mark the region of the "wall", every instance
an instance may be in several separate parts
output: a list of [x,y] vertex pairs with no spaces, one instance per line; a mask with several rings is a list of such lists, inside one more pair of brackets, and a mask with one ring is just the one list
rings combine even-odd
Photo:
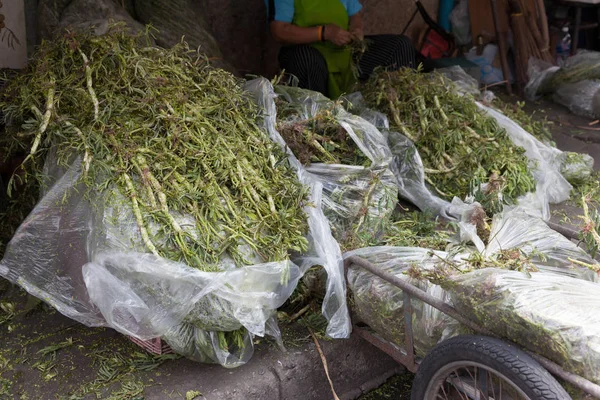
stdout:
[[[199,0],[204,3],[205,17],[215,38],[219,43],[224,57],[236,67],[242,75],[247,74],[259,74],[269,76],[274,75],[278,69],[277,58],[278,46],[271,38],[268,29],[264,0]],[[364,7],[365,34],[401,33],[416,7],[413,0],[361,0]],[[422,18],[417,16],[407,33],[414,41],[424,26]],[[422,0],[423,4],[433,18],[437,18],[438,0]]]
[[23,0],[14,0],[4,1],[0,0],[0,16],[0,46],[0,68],[12,68],[19,69],[25,67],[27,60],[27,47],[25,25],[25,16]]
[[[273,76],[278,70],[277,55],[279,47],[270,36],[267,22],[264,0],[196,0],[198,4],[197,9],[202,10],[203,15],[220,47],[225,59],[235,66],[239,71],[241,75],[250,74]],[[364,6],[365,34],[401,33],[415,9],[414,0],[361,0]],[[25,0],[27,11],[27,17],[28,26],[36,23],[35,9],[39,0]],[[422,18],[417,16],[407,33],[414,41],[424,26]],[[432,17],[437,18],[438,0],[421,0]],[[33,32],[28,33],[29,42],[39,43],[38,29]],[[128,11],[132,12],[131,0],[124,1]],[[3,4],[20,2],[24,0],[4,0]],[[59,3],[69,4],[71,0],[60,0]],[[122,0],[117,2],[122,5]]]

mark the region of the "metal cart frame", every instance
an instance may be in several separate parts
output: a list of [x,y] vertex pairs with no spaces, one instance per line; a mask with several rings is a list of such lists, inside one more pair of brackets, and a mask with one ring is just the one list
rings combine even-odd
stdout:
[[[410,371],[414,373],[419,369],[420,360],[415,356],[414,343],[414,336],[412,324],[412,316],[413,312],[410,299],[415,298],[441,311],[477,333],[487,336],[497,338],[497,335],[473,322],[461,314],[452,306],[430,295],[424,291],[409,283],[377,267],[363,258],[356,256],[350,256],[344,260],[346,274],[350,266],[355,266],[366,270],[403,291],[404,301],[405,342],[407,348],[402,348],[384,339],[364,326],[354,325],[354,330],[363,338],[392,357],[396,361],[404,366]],[[600,386],[582,377],[566,371],[560,366],[544,357],[521,348],[550,373],[560,378],[593,397],[600,399]]]

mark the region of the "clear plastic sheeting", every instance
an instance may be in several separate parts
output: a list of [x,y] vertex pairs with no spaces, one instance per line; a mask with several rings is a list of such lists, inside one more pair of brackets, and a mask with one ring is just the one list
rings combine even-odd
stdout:
[[533,100],[541,96],[553,93],[563,86],[587,80],[600,80],[600,52],[582,50],[577,53],[577,54],[567,59],[565,63],[560,67],[552,66],[542,61],[535,59],[529,60],[529,81],[525,89],[525,94],[528,99]]
[[505,250],[517,249],[526,257],[530,258],[533,264],[540,270],[546,272],[594,282],[598,281],[598,274],[581,264],[598,264],[585,251],[563,236],[549,227],[539,218],[529,215],[529,211],[521,205],[494,216],[492,223],[489,243],[482,253],[485,258],[491,259]]
[[561,159],[561,173],[565,179],[566,179],[572,184],[583,182],[591,176],[594,170],[594,158],[587,154],[571,152],[563,152]]
[[228,368],[234,368],[242,365],[249,361],[253,354],[253,336],[247,332],[243,337],[241,344],[232,343],[225,338],[223,332],[219,332],[205,331],[197,328],[193,325],[185,322],[173,327],[166,332],[163,337],[172,350],[179,354],[184,354],[188,358],[195,361],[203,363],[217,363]]
[[[279,334],[273,315],[292,293],[304,272],[314,264],[323,265],[329,274],[324,313],[330,321],[328,332],[332,337],[349,337],[350,323],[346,304],[341,253],[321,209],[322,186],[292,158],[291,163],[297,170],[299,180],[311,188],[309,203],[305,206],[309,224],[309,251],[280,262],[263,263],[249,250],[249,258],[257,260],[256,265],[236,267],[228,256],[224,256],[218,272],[205,272],[147,253],[135,224],[135,216],[129,202],[104,201],[120,194],[109,188],[105,194],[87,197],[79,184],[82,167],[81,157],[76,157],[68,168],[58,167],[51,152],[46,160],[45,169],[49,176],[47,188],[38,204],[18,229],[8,246],[0,266],[0,275],[24,288],[31,294],[44,300],[63,314],[88,326],[106,326],[142,340],[163,336],[178,352],[193,359],[216,362],[228,367],[238,366],[248,361],[252,354],[252,339],[254,335]],[[248,85],[267,111],[265,122],[270,136],[283,146],[273,128],[274,108],[272,88],[266,79]],[[184,224],[187,216],[174,213],[172,217]]]
[[[598,382],[600,375],[600,320],[592,311],[600,305],[600,289],[596,273],[577,263],[598,264],[581,249],[564,237],[553,231],[539,219],[528,215],[519,207],[496,216],[492,224],[491,243],[479,254],[472,248],[457,248],[444,252],[421,248],[393,247],[388,246],[364,248],[344,254],[344,257],[359,256],[381,269],[398,277],[455,307],[460,313],[496,334],[560,363],[571,371]],[[367,324],[386,339],[400,346],[405,344],[404,298],[402,290],[386,282],[357,266],[349,266],[348,281],[355,318]],[[413,299],[414,315],[412,319],[416,353],[422,356],[441,341],[458,334],[467,333],[467,329],[435,308]],[[502,257],[525,257],[532,268],[527,272],[496,268]],[[471,260],[481,260],[488,268],[474,269]],[[436,285],[423,278],[438,270]]]
[[[271,139],[286,149],[291,163],[297,169],[300,180],[311,188],[311,205],[306,208],[310,228],[309,232],[310,246],[308,253],[294,258],[295,262],[305,271],[313,265],[322,265],[327,273],[326,293],[323,301],[322,312],[329,322],[326,332],[331,338],[346,338],[350,336],[351,330],[351,324],[346,301],[346,291],[343,262],[340,246],[333,236],[330,225],[323,211],[325,199],[323,185],[319,179],[304,168],[289,149],[281,136],[276,129],[276,108],[274,100],[276,96],[272,84],[262,77],[246,83],[246,90],[254,95],[257,102],[264,112],[264,124]],[[315,112],[318,106],[315,100],[328,101],[324,96],[307,98],[303,106],[306,107],[306,112]]]
[[553,95],[553,101],[566,107],[574,114],[591,118],[600,118],[600,80],[583,80],[578,82],[562,85],[556,89]]
[[[434,195],[426,185],[424,165],[417,149],[413,142],[402,134],[389,130],[389,121],[384,114],[371,110],[365,105],[364,99],[361,93],[357,92],[348,96],[347,99],[351,105],[351,111],[359,115],[381,130],[387,138],[387,145],[392,156],[392,160],[389,167],[395,177],[400,196],[410,202],[423,211],[437,215],[452,221],[460,221],[464,223],[466,228],[469,223],[464,217],[472,213],[478,208],[478,204],[468,204],[457,198],[449,202]],[[466,73],[461,69],[462,75]]]
[[[525,149],[526,155],[530,161],[530,169],[537,182],[535,193],[530,193],[519,199],[518,204],[522,206],[527,206],[531,213],[546,220],[550,218],[549,204],[555,204],[565,201],[569,198],[572,187],[561,173],[567,160],[563,152],[556,148],[542,142],[526,131],[517,123],[500,112],[479,102],[476,102],[480,109],[490,117],[495,119],[500,127],[504,128],[511,141],[516,145]],[[455,89],[464,94],[474,94],[477,89],[475,82],[462,68],[456,66],[438,71],[454,83]],[[479,98],[478,92],[475,98]]]
[[397,203],[398,193],[395,177],[387,167],[380,167],[366,168],[358,166],[318,164],[313,164],[306,169],[317,180],[322,183],[324,196],[323,201],[324,212],[330,223],[335,238],[342,242],[354,235],[365,236],[371,238],[377,237],[389,221]]
[[550,80],[556,72],[560,70],[560,67],[551,64],[545,61],[533,58],[530,58],[528,65],[528,74],[529,80],[524,90],[525,96],[529,101],[538,100],[541,96],[540,89],[546,82]]
[[321,94],[321,93],[290,86],[277,86],[275,89],[276,94],[285,98],[287,102],[300,106],[301,112],[296,118],[300,120],[306,120],[314,117],[322,110],[335,108],[335,116],[340,125],[352,139],[363,154],[372,161],[372,165],[385,165],[389,164],[391,156],[384,134],[378,130],[376,126],[372,122],[361,117],[347,112],[340,104],[336,104]]
[[[400,346],[405,346],[405,324],[403,291],[358,266],[351,266],[348,271],[348,283],[352,301],[352,307],[356,320],[367,324],[385,339]],[[450,302],[450,295],[439,286],[426,281],[412,278],[407,273],[413,265],[434,268],[443,259],[449,256],[445,252],[435,252],[432,257],[430,249],[382,246],[361,249],[347,253],[344,257],[358,256],[370,262],[379,268],[404,280],[442,301]],[[457,322],[439,310],[417,299],[412,298],[411,303],[413,310],[412,322],[414,335],[414,344],[417,355],[422,357],[439,342],[457,334],[461,328]]]
[[471,94],[475,99],[479,98],[480,93],[479,88],[479,82],[474,78],[468,74],[459,66],[452,66],[449,67],[438,69],[435,71],[441,74],[454,84],[456,90],[461,93],[466,94]]
[[354,236],[373,238],[377,237],[391,216],[397,202],[398,192],[394,175],[390,169],[392,157],[386,138],[373,124],[358,116],[348,113],[341,107],[319,93],[294,87],[279,86],[274,89],[278,95],[283,96],[288,103],[300,106],[301,113],[292,119],[305,120],[315,117],[321,110],[335,108],[336,120],[361,151],[372,162],[369,167],[353,165],[313,163],[304,168],[314,179],[320,182],[323,188],[323,210],[330,223],[335,238],[341,242],[346,242]]
[[457,310],[491,331],[557,363],[567,370],[600,384],[600,315],[592,310],[600,308],[600,287],[597,283],[587,282],[568,277],[546,273],[533,273],[528,275],[518,272],[499,269],[487,269],[472,272],[454,279],[451,298]]
[[536,192],[526,195],[518,201],[520,205],[527,205],[533,214],[537,215],[546,220],[550,218],[549,204],[557,204],[569,199],[572,187],[566,179],[561,175],[562,157],[563,152],[542,142],[526,131],[518,124],[500,112],[477,102],[479,107],[498,122],[499,126],[505,129],[512,142],[516,145],[525,149],[525,154],[530,161],[530,169],[537,182]]

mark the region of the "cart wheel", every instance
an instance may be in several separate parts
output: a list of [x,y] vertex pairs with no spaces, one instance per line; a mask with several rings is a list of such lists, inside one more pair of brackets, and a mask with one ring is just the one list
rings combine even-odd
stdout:
[[413,383],[411,400],[527,400],[567,400],[572,399],[562,387],[541,365],[515,346],[497,339],[481,336],[463,335],[444,341],[427,354],[420,365]]

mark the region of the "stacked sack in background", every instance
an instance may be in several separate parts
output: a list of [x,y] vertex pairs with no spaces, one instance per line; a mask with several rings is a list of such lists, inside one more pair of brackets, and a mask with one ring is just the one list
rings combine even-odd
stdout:
[[551,95],[554,102],[566,106],[574,114],[596,119],[600,117],[600,53],[591,51],[580,51],[575,55],[568,58],[563,66],[554,66],[533,58],[530,62],[528,74],[530,78],[525,90],[526,97],[530,100],[536,100],[543,96]]

